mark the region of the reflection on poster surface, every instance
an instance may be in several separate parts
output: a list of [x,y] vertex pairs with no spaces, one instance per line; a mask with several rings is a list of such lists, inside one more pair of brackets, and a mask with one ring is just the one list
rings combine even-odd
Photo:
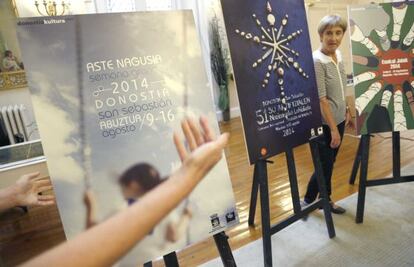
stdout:
[[[28,72],[28,78],[49,169],[66,235],[70,238],[89,226],[104,220],[120,209],[139,200],[142,195],[162,182],[180,163],[172,138],[173,130],[180,129],[180,121],[187,115],[195,117],[206,114],[210,121],[215,121],[215,114],[192,14],[188,11],[178,12],[152,12],[72,16],[47,19],[26,19],[19,22],[18,32]],[[153,259],[224,230],[238,222],[232,190],[226,163],[223,158],[187,199],[158,225],[121,261],[122,265],[133,265]],[[84,195],[85,185],[93,190]],[[84,201],[89,212],[85,211]]]
[[362,134],[393,131],[402,131],[414,128],[414,100],[413,96],[414,78],[414,47],[413,43],[414,35],[414,6],[412,2],[399,2],[349,7],[350,32],[352,43],[352,49],[355,95],[355,104],[357,119],[357,128],[358,134]]
[[250,163],[254,163],[261,158],[266,158],[307,142],[311,136],[318,135],[321,119],[320,110],[307,24],[303,1],[289,1],[285,0],[265,1],[249,1],[223,0],[222,4],[236,82]]

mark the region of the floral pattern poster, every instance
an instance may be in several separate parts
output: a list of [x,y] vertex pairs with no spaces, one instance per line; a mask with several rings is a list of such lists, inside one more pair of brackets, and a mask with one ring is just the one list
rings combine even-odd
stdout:
[[413,96],[414,80],[414,3],[409,1],[375,4],[359,6],[350,6],[348,10],[352,51],[353,71],[354,75],[353,80],[354,85],[357,134],[365,134],[382,132],[403,131],[414,128],[414,100]]

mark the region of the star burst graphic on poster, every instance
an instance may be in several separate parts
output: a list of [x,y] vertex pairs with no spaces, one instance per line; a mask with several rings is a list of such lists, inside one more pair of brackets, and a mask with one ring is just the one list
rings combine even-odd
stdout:
[[272,12],[272,8],[270,2],[267,2],[267,13],[266,20],[268,25],[265,27],[256,14],[252,14],[253,19],[261,33],[257,35],[237,29],[234,31],[245,39],[253,42],[261,47],[263,51],[263,55],[256,60],[252,65],[252,68],[257,68],[263,65],[267,64],[267,71],[263,80],[262,87],[265,88],[269,84],[269,80],[272,74],[278,77],[276,80],[280,88],[281,99],[283,106],[283,111],[287,111],[285,88],[284,85],[285,69],[288,68],[293,67],[299,74],[308,79],[309,77],[302,68],[297,60],[301,54],[290,47],[290,42],[299,37],[303,30],[301,29],[295,31],[285,36],[284,31],[288,23],[288,15],[286,14],[281,20],[279,25],[277,25],[275,16]]

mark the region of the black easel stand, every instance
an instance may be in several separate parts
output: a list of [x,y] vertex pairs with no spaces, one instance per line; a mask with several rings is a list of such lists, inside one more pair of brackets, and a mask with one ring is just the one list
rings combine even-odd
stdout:
[[222,261],[224,267],[236,267],[236,264],[233,256],[232,251],[229,245],[228,240],[229,237],[224,233],[226,232],[221,232],[219,233],[214,235],[214,239]]
[[[236,264],[230,247],[228,241],[228,236],[224,233],[226,232],[221,232],[213,236],[223,264],[223,266],[228,267],[236,267]],[[177,255],[175,251],[163,256],[164,262],[166,267],[179,267],[179,265]],[[144,264],[144,267],[152,267],[152,262],[148,262]]]
[[[359,143],[358,147],[353,165],[351,174],[349,180],[349,184],[353,185],[355,182],[357,174],[361,161],[361,149],[362,139],[361,137]],[[373,135],[370,135],[370,137],[373,137]]]
[[320,199],[308,206],[302,210],[300,204],[300,200],[293,150],[288,148],[286,155],[288,170],[294,214],[286,219],[272,226],[271,227],[270,220],[268,185],[267,164],[273,162],[263,159],[255,163],[252,189],[248,222],[250,226],[254,226],[254,222],[258,191],[260,191],[261,217],[263,242],[264,264],[267,267],[272,266],[272,259],[271,236],[276,233],[295,222],[306,217],[311,212],[319,208],[323,208],[330,239],[335,236],[335,231],[332,216],[330,210],[330,206],[324,181],[321,164],[319,156],[319,149],[318,144],[323,141],[320,136],[310,139],[310,144],[314,166],[316,171],[320,195]]
[[391,178],[383,178],[372,180],[367,181],[368,166],[370,135],[362,135],[361,140],[361,161],[360,180],[359,187],[357,208],[356,217],[356,223],[362,223],[363,221],[365,202],[366,188],[372,186],[376,186],[414,181],[414,176],[401,176],[400,153],[400,132],[392,132],[393,154],[393,174]]
[[350,178],[349,179],[349,184],[353,185],[355,182],[357,174],[361,161],[361,151],[362,137],[361,137],[355,157],[355,158],[352,169]]
[[172,252],[168,254],[163,256],[164,262],[167,267],[179,267],[178,259],[177,256],[176,252]]

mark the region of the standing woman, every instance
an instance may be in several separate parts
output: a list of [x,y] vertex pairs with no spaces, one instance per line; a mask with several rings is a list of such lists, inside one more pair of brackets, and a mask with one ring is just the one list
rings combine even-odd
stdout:
[[[347,27],[347,23],[344,19],[337,15],[326,15],[320,22],[318,28],[321,43],[321,47],[317,50],[313,52],[313,58],[322,114],[324,135],[325,144],[320,144],[320,156],[329,200],[332,192],[331,180],[334,163],[343,137],[345,126],[353,127],[350,114],[345,98],[346,76],[341,54],[338,48],[340,45]],[[307,205],[315,201],[318,195],[319,191],[316,177],[316,173],[313,173],[308,184],[307,190],[303,204]],[[345,209],[336,205],[330,200],[332,213],[341,214],[345,213]]]

